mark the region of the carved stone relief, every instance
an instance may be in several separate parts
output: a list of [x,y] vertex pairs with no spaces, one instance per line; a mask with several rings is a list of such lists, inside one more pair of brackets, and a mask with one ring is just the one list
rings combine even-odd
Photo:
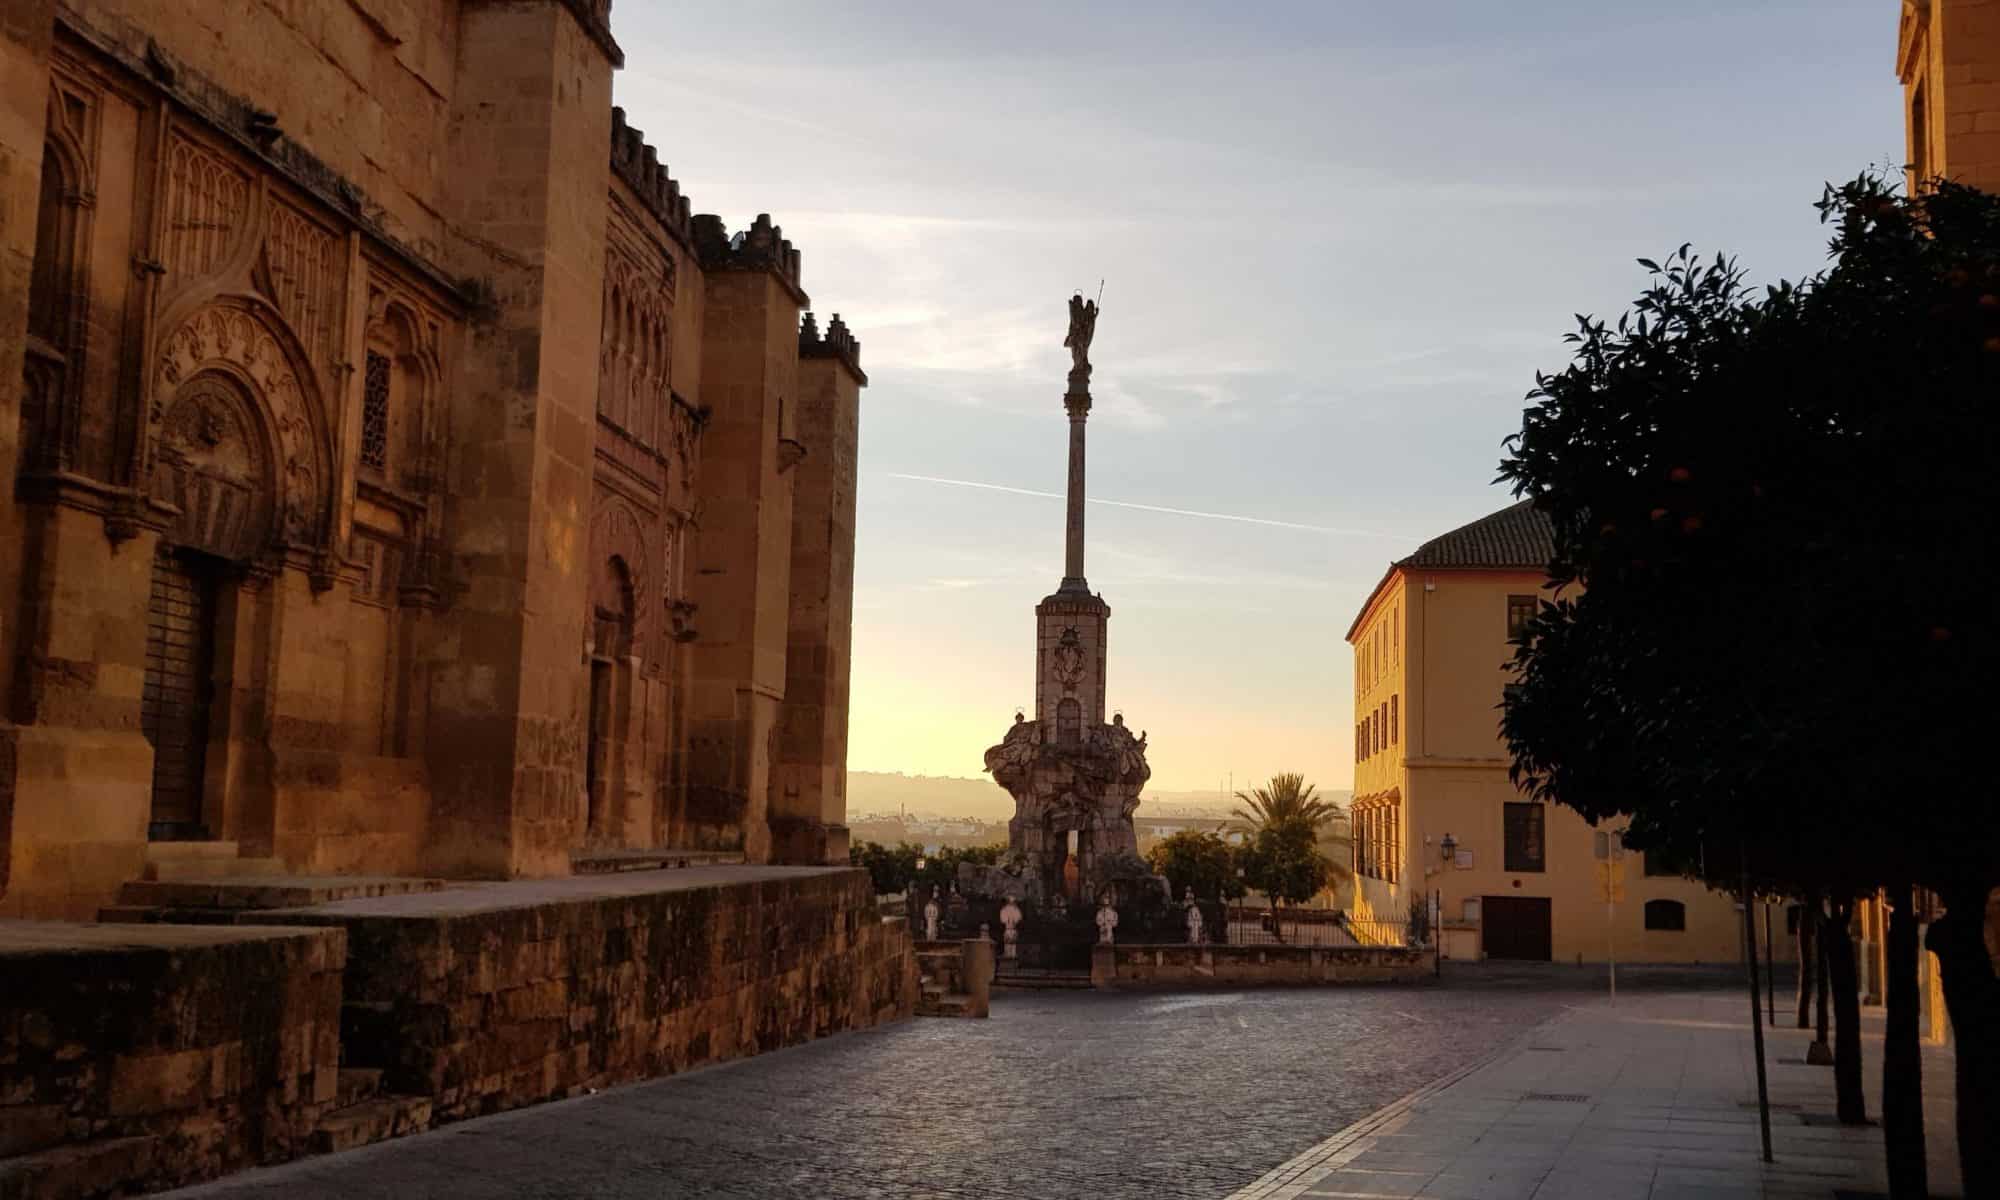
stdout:
[[270,470],[278,507],[277,534],[293,544],[313,544],[323,532],[326,503],[322,455],[325,439],[312,401],[311,380],[302,380],[275,334],[247,305],[224,301],[203,310],[182,324],[164,343],[156,367],[152,420],[162,427],[183,387],[201,373],[214,371],[234,378],[261,402],[275,436],[275,460]]
[[272,505],[272,483],[264,436],[241,386],[220,372],[209,371],[194,376],[177,389],[158,426],[151,490],[154,498],[179,510],[168,537],[175,543],[234,561],[249,559],[261,548],[268,536]]
[[249,174],[196,143],[176,133],[167,151],[166,226],[162,256],[170,288],[177,290],[220,269],[228,261],[246,228],[252,193]]

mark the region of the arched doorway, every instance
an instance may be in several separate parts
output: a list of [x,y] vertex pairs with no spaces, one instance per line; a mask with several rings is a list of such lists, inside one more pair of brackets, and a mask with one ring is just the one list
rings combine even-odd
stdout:
[[226,583],[269,540],[275,487],[266,437],[244,385],[225,370],[206,370],[192,376],[176,389],[159,425],[152,474],[152,495],[176,511],[154,561],[147,609],[147,655],[141,711],[142,731],[155,750],[149,835],[154,840],[200,839],[211,835],[213,822],[204,805],[207,753],[216,694],[226,684],[218,659],[220,603]]
[[600,842],[613,837],[617,816],[613,811],[615,797],[622,784],[622,699],[628,695],[636,614],[636,597],[631,572],[622,555],[613,555],[603,560],[592,581],[593,620],[590,665],[588,728],[585,765],[587,806],[586,833],[588,840]]
[[205,770],[215,683],[216,606],[222,564],[209,555],[163,547],[155,560],[149,596],[146,665],[141,712],[142,732],[154,749],[149,836],[152,840],[195,840],[209,835],[203,804]]

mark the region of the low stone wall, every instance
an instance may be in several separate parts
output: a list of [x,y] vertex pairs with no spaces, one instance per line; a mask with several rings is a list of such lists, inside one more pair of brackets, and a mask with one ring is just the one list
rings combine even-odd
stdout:
[[427,895],[379,897],[265,915],[269,920],[343,927],[349,943],[342,1040],[346,1066],[380,1068],[388,1092],[431,1097],[437,1122],[472,1117],[790,1045],[911,1015],[918,989],[908,927],[879,918],[867,873],[851,869],[692,868],[686,870],[510,883]]
[[1100,989],[1169,988],[1173,989],[1335,985],[1391,983],[1418,984],[1436,981],[1431,950],[1400,947],[1349,947],[1119,944],[1093,946],[1091,984]]
[[342,930],[104,925],[0,921],[0,1198],[107,1195],[160,1189],[303,1153],[319,1119],[337,1099],[341,979],[347,945]]

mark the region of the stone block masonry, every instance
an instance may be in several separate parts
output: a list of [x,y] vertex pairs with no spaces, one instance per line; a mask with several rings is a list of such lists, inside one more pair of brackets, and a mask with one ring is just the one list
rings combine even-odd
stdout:
[[341,983],[347,940],[342,930],[97,925],[0,921],[0,1198],[109,1195],[168,1187],[306,1153],[318,1121],[337,1103]]
[[844,869],[692,868],[683,870],[492,885],[425,895],[378,897],[266,915],[269,920],[343,928],[351,945],[342,1020],[345,1066],[381,1069],[389,1092],[430,1097],[437,1122],[478,1116],[786,1046],[911,1015],[918,985],[907,927],[880,920],[866,873]]
[[1390,983],[1421,984],[1436,982],[1430,950],[1399,947],[1345,947],[1189,945],[1100,945],[1093,947],[1091,982],[1099,989],[1166,988],[1181,990],[1206,987],[1299,986]]
[[866,872],[827,868],[698,867],[365,896],[308,907],[237,914],[247,925],[85,925],[0,921],[0,1200],[109,1196],[194,1182],[246,1167],[364,1144],[458,1120],[731,1059],[912,1015],[918,991],[915,955],[906,925],[880,919]]

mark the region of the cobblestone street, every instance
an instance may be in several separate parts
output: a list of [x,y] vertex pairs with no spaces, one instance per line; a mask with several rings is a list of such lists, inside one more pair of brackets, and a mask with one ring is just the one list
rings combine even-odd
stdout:
[[1338,1129],[1555,1016],[1588,980],[1547,967],[1522,979],[1496,974],[1442,988],[1370,988],[1169,995],[999,993],[989,1021],[917,1020],[590,1097],[456,1125],[434,1133],[246,1175],[174,1195],[218,1200],[351,1198],[760,1197],[1218,1197],[1227,1195]]

